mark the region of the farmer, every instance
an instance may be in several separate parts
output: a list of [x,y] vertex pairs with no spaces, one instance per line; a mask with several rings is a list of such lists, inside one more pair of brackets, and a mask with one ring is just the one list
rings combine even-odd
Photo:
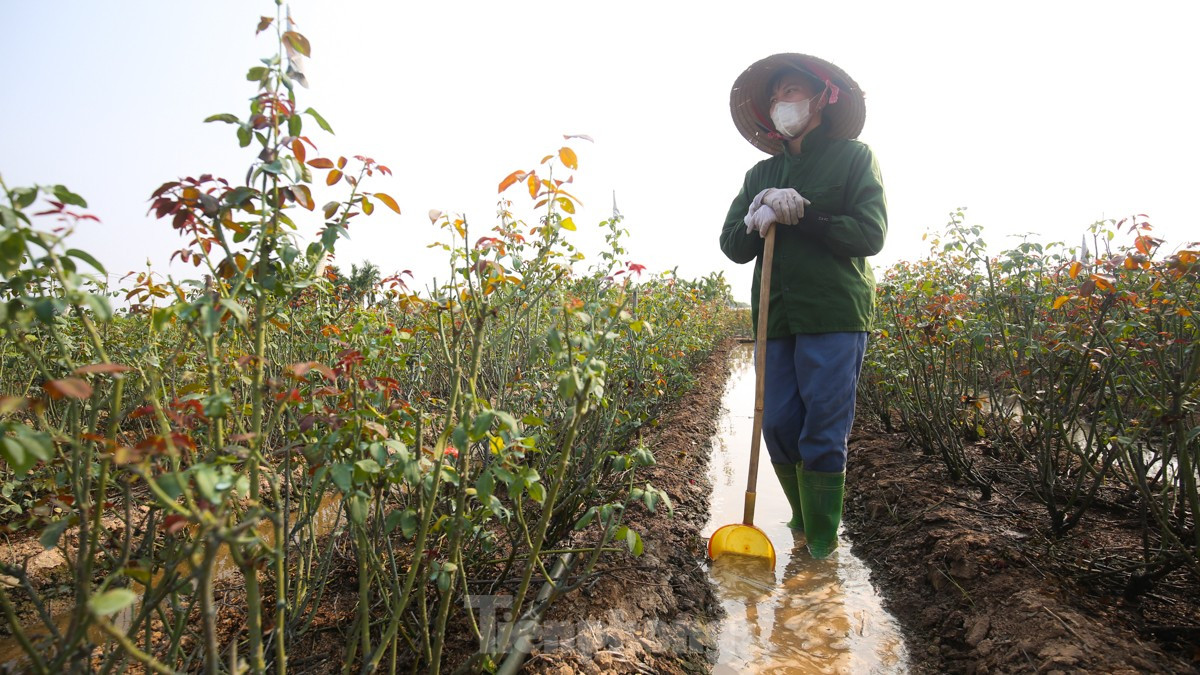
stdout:
[[886,233],[886,205],[880,171],[870,147],[856,140],[865,120],[864,96],[855,82],[837,66],[809,55],[776,54],[754,63],[737,78],[731,92],[731,114],[740,133],[753,145],[771,156],[751,168],[731,205],[720,236],[722,252],[739,265],[757,259],[752,285],[753,315],[757,321],[763,240],[769,228],[777,226],[767,326],[763,434],[772,464],[792,509],[790,528],[804,530],[811,555],[823,559],[835,549],[842,510],[848,437],[853,423],[856,387],[874,310],[874,276],[866,258],[881,251]]

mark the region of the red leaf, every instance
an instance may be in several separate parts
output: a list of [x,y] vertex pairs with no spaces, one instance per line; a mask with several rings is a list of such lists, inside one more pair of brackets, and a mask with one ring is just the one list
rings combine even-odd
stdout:
[[326,158],[316,158],[308,162],[309,166],[322,169],[331,169],[335,167],[332,161]]
[[187,518],[178,514],[171,514],[164,520],[164,527],[168,533],[173,534],[177,533],[183,529],[187,524]]
[[93,389],[90,384],[79,378],[70,377],[47,382],[42,386],[49,394],[51,398],[58,399],[63,398],[86,399],[91,396]]

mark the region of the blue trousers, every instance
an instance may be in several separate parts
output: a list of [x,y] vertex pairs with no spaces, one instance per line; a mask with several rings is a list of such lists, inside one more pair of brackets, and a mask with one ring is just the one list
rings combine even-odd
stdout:
[[822,472],[845,471],[848,439],[854,420],[857,383],[867,344],[867,332],[844,332],[840,333],[806,334],[767,340],[764,403],[763,436],[772,462],[778,464],[803,463],[806,470]]

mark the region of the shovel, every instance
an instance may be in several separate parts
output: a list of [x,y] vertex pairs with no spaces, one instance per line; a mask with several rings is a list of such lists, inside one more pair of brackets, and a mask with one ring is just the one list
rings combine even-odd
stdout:
[[730,553],[766,559],[773,570],[776,556],[774,548],[766,534],[760,529],[753,525],[759,457],[763,422],[765,379],[765,352],[771,276],[775,243],[776,226],[772,224],[765,237],[760,279],[759,310],[755,346],[756,386],[755,391],[755,407],[748,479],[744,505],[743,523],[725,525],[715,531],[709,539],[708,556],[714,560],[721,555]]

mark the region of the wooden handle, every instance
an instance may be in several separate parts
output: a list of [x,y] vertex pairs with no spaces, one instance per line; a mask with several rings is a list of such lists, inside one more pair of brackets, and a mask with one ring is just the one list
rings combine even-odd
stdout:
[[757,327],[755,338],[755,366],[756,372],[755,405],[751,446],[749,471],[744,509],[744,524],[753,525],[755,497],[764,411],[766,334],[770,295],[770,286],[777,225],[771,225],[765,238],[761,269]]

